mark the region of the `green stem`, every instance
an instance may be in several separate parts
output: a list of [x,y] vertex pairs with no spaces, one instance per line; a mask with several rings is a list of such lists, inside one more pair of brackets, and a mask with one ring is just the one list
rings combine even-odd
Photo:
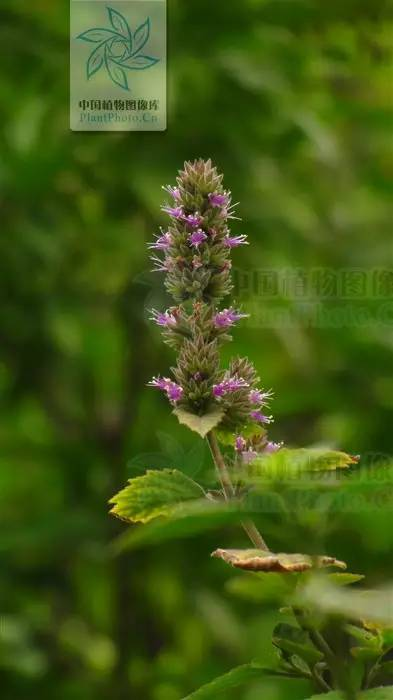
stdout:
[[231,478],[223,457],[216,437],[212,430],[207,436],[207,440],[210,448],[215,466],[223,489],[224,495],[226,500],[231,500],[235,493]]
[[[212,431],[207,435],[207,439],[213,459],[226,500],[230,502],[235,494],[235,490],[231,478],[221,451],[214,431]],[[247,520],[241,522],[243,528],[256,548],[269,551],[269,549],[262,536],[252,520],[247,519]]]
[[356,700],[357,696],[356,690],[352,687],[341,658],[333,652],[329,645],[321,633],[312,627],[308,622],[305,614],[300,608],[292,607],[293,611],[299,625],[303,630],[307,631],[311,640],[314,645],[323,655],[331,673],[334,687],[341,690],[345,696],[347,700]]
[[240,522],[243,528],[256,548],[262,550],[269,551],[269,549],[261,534],[255,524],[251,519],[249,519]]
[[293,611],[296,619],[300,627],[309,634],[311,640],[316,648],[323,654],[325,658],[328,663],[335,663],[336,659],[335,655],[326,641],[320,632],[312,628],[307,621],[303,611],[296,607],[293,607]]

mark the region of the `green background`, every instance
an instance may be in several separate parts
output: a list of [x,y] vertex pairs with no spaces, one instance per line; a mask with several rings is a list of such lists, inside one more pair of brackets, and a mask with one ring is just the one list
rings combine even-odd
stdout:
[[[224,173],[242,218],[232,230],[249,235],[251,245],[234,253],[236,270],[300,269],[309,273],[317,268],[373,270],[392,267],[392,28],[391,5],[380,0],[315,0],[169,1],[168,128],[167,133],[76,134],[68,129],[68,7],[67,2],[3,0],[1,10],[1,101],[0,380],[0,553],[0,649],[1,689],[3,700],[100,700],[176,700],[212,677],[252,658],[274,663],[270,635],[279,613],[235,600],[224,590],[231,571],[208,554],[218,546],[245,545],[244,536],[233,526],[112,557],[109,544],[128,527],[108,516],[107,501],[128,479],[150,467],[176,466],[197,477],[210,463],[202,442],[178,425],[161,395],[145,386],[153,374],[167,373],[174,357],[147,320],[149,307],[165,305],[160,275],[151,273],[145,245],[164,223],[162,184],[171,183],[185,159],[210,156]],[[289,308],[297,323],[247,323],[238,328],[230,352],[248,355],[275,394],[272,437],[292,445],[327,444],[367,456],[392,453],[392,278],[382,298],[326,300],[323,308],[362,309],[362,320],[314,325],[303,312],[298,299],[243,298],[261,310]],[[271,528],[271,543],[281,551],[294,551],[312,543],[346,561],[352,571],[364,571],[370,584],[382,582],[391,574],[392,535],[386,512],[381,509],[338,517],[327,533],[315,514],[304,522],[304,536],[298,539],[281,527]],[[307,696],[308,687],[266,680],[227,696],[236,700],[293,700]]]

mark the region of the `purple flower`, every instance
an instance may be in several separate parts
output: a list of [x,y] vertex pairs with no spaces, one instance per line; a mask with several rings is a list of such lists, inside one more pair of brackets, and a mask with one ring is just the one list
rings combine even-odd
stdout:
[[166,391],[166,390],[169,384],[170,386],[171,381],[169,378],[161,377],[153,377],[153,378],[149,383],[148,381],[148,386],[160,389]]
[[242,388],[248,387],[247,382],[242,378],[228,378],[217,384],[213,386],[213,395],[217,398],[221,397],[228,393],[234,392]]
[[272,442],[267,442],[266,446],[264,448],[264,453],[267,454],[272,454],[278,451],[282,447],[283,443],[283,442],[278,443]]
[[234,323],[242,318],[246,318],[249,314],[243,314],[235,310],[231,307],[232,308],[222,310],[222,311],[216,313],[213,318],[213,322],[216,328],[226,328],[232,326]]
[[246,440],[241,436],[237,436],[235,440],[235,450],[238,452],[243,452],[246,448],[246,444],[247,446]]
[[184,391],[182,387],[168,378],[154,377],[148,384],[148,386],[154,387],[159,389],[165,391],[170,401],[175,402],[182,398]]
[[154,249],[163,250],[167,250],[170,246],[172,243],[172,238],[170,233],[168,232],[167,232],[162,234],[158,237],[156,237],[156,241],[148,245],[149,248]]
[[165,213],[169,214],[172,217],[178,220],[183,218],[184,214],[183,209],[181,206],[175,207],[166,206],[162,207],[162,209]]
[[260,411],[252,411],[250,414],[251,418],[257,422],[265,424],[269,424],[273,421],[272,416],[267,416],[263,415]]
[[203,222],[203,217],[202,217],[196,212],[197,213],[186,215],[188,216],[183,216],[183,218],[187,225],[188,225],[193,228],[196,228],[200,226]]
[[175,402],[181,399],[184,391],[182,387],[179,385],[173,382],[171,382],[169,386],[168,386],[166,390],[168,397],[170,400]]
[[224,245],[225,246],[229,248],[234,248],[243,245],[248,245],[247,236],[245,235],[240,235],[232,237],[227,234],[224,239],[223,241]]
[[200,244],[204,242],[208,237],[203,231],[202,229],[198,229],[192,233],[189,237],[188,240],[190,244],[191,245],[197,248]]
[[166,192],[172,196],[175,201],[179,201],[181,197],[180,189],[177,187],[173,187],[169,185],[168,186],[164,186],[163,188]]
[[165,259],[163,260],[161,259],[156,256],[151,256],[151,260],[153,261],[155,266],[153,269],[153,271],[167,272],[170,271],[172,265],[172,261],[170,257],[163,258]]
[[160,312],[156,310],[152,309],[151,312],[152,313],[151,320],[155,321],[157,325],[164,327],[174,327],[177,322],[176,316],[168,310],[164,312]]
[[258,456],[258,452],[257,452],[250,447],[248,450],[244,451],[241,453],[242,459],[245,464],[248,464],[255,460]]
[[208,195],[209,202],[211,206],[216,207],[226,207],[229,201],[229,197],[227,193],[222,194],[218,193],[212,193]]
[[271,392],[269,391],[263,392],[259,390],[250,390],[249,396],[249,400],[251,404],[259,405],[263,405],[271,396]]

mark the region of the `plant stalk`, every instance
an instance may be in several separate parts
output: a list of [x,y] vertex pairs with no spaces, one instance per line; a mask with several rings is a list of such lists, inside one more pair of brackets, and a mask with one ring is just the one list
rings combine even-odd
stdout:
[[[207,439],[211,452],[216,469],[224,494],[226,500],[228,501],[232,500],[235,494],[235,490],[228,470],[224,459],[220,449],[219,444],[214,431],[209,431],[211,432],[207,435]],[[241,522],[243,528],[254,545],[258,549],[270,551],[261,534],[252,520],[248,519]]]

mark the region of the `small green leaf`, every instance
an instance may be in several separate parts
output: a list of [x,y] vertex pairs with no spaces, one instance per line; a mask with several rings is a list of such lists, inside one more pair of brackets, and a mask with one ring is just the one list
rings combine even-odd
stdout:
[[296,655],[308,663],[314,664],[323,659],[323,655],[316,649],[312,646],[307,633],[299,628],[289,624],[281,623],[274,628],[272,640],[274,645],[276,646],[287,655]]
[[362,661],[371,661],[376,660],[380,655],[380,650],[367,647],[356,646],[351,648],[351,654],[353,658],[358,659]]
[[177,408],[173,411],[180,423],[185,425],[194,432],[196,432],[203,438],[220,423],[223,417],[224,413],[223,409],[216,408],[202,416],[198,416],[188,412],[181,408]]
[[364,579],[365,577],[364,575],[348,573],[342,573],[336,572],[328,574],[328,580],[332,583],[339,586],[346,586],[357,582]]
[[109,502],[115,506],[110,511],[113,515],[130,522],[147,522],[161,515],[168,516],[177,507],[186,501],[203,497],[204,492],[201,486],[178,470],[165,469],[160,471],[156,470],[149,470],[145,475],[129,480],[129,485],[112,498]]
[[[253,423],[242,429],[241,433],[244,438],[261,437],[267,433],[266,429],[263,426]],[[234,432],[226,429],[220,429],[216,431],[217,438],[222,445],[231,446],[233,447],[235,445],[236,435]]]
[[220,694],[238,687],[246,683],[270,674],[269,670],[256,663],[250,663],[235,668],[200,688],[183,699],[184,700],[214,700]]
[[362,627],[357,626],[353,624],[346,624],[345,627],[346,632],[352,637],[362,643],[362,646],[364,646],[379,650],[382,650],[382,639],[380,635],[371,632],[367,630]]
[[236,435],[231,431],[224,429],[218,429],[214,432],[216,432],[216,436],[218,440],[221,444],[225,446],[229,446],[233,447],[235,443]]

